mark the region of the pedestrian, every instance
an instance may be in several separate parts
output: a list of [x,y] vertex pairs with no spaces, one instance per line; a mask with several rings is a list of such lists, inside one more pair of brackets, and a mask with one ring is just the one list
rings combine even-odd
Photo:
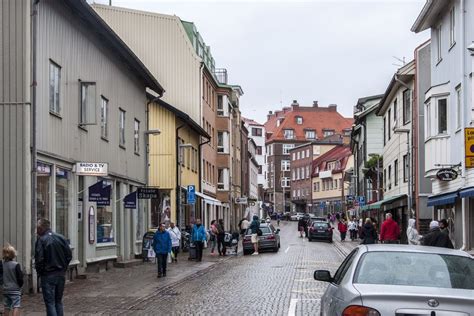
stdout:
[[23,273],[20,264],[15,261],[16,255],[16,251],[14,247],[8,244],[3,249],[3,262],[0,263],[0,283],[3,287],[4,309],[4,316],[15,316],[20,315],[21,299],[21,289],[23,285]]
[[425,246],[442,247],[447,248],[454,249],[454,247],[448,235],[448,234],[442,232],[439,226],[439,222],[434,220],[430,222],[430,230],[421,240],[421,244]]
[[349,221],[348,226],[348,228],[350,233],[350,237],[351,241],[354,241],[357,237],[357,222],[355,217],[354,217]]
[[338,225],[338,229],[340,233],[340,237],[342,242],[345,241],[347,230],[347,225],[344,219],[345,218],[340,218]]
[[300,233],[300,238],[303,238],[304,229],[305,223],[305,219],[302,217],[301,217],[298,222],[298,230]]
[[392,219],[392,215],[391,213],[387,213],[386,215],[386,219],[382,224],[381,228],[380,237],[381,242],[389,244],[393,244],[398,242],[399,237],[400,233],[400,230],[398,225],[397,222]]
[[408,244],[411,245],[419,245],[420,243],[421,236],[419,234],[416,228],[416,220],[412,218],[408,220],[407,236]]
[[373,224],[370,218],[366,218],[365,223],[361,230],[360,237],[362,240],[361,244],[375,244],[377,241],[377,233]]
[[158,230],[154,235],[153,240],[153,247],[157,260],[158,271],[157,278],[166,277],[167,267],[167,261],[168,255],[172,249],[172,243],[171,239],[170,234],[165,228],[165,224],[161,223]]
[[209,232],[210,236],[210,238],[209,240],[211,244],[211,255],[215,255],[215,251],[214,253],[217,243],[217,236],[218,232],[216,224],[216,220],[212,220],[211,223]]
[[179,252],[181,239],[181,234],[180,229],[176,226],[174,222],[170,222],[170,226],[168,229],[168,231],[170,235],[172,243],[172,248],[173,258],[172,258],[174,262],[177,262],[177,257]]
[[239,225],[240,233],[240,235],[244,236],[248,228],[250,223],[249,222],[245,216],[241,221]]
[[37,226],[37,232],[38,238],[35,245],[35,267],[40,279],[42,293],[46,309],[47,316],[61,316],[64,314],[62,301],[65,283],[65,275],[72,257],[72,252],[68,243],[62,235],[52,232],[50,226],[50,221],[46,219],[39,219]]
[[201,223],[201,219],[196,219],[195,225],[193,226],[192,233],[192,241],[196,247],[196,259],[197,263],[202,261],[202,256],[203,252],[204,244],[207,239],[206,231],[204,227]]
[[277,213],[277,224],[278,228],[280,225],[281,217],[282,217],[280,213]]
[[253,219],[250,225],[251,233],[251,241],[254,247],[254,253],[251,255],[258,255],[258,233],[260,229],[260,224],[259,219],[257,215],[255,215],[254,214]]
[[271,218],[267,216],[266,221],[267,224],[270,224],[271,222]]
[[217,237],[217,243],[219,256],[226,256],[225,234],[225,232],[223,218],[218,220],[217,229],[218,232]]
[[449,237],[448,221],[445,219],[441,219],[439,222],[439,227],[441,231],[442,232],[448,235]]

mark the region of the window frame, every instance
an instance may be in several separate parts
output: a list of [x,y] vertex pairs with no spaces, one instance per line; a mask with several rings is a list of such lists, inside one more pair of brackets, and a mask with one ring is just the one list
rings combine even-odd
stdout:
[[460,85],[458,85],[455,90],[456,92],[456,130],[458,130],[462,128],[462,114],[461,116],[462,110],[462,86]]
[[[437,124],[436,129],[437,135],[447,135],[449,130],[449,110],[448,112],[449,107],[448,100],[449,96],[446,96],[448,95],[436,98],[436,118]],[[444,132],[440,132],[441,123],[440,118],[440,101],[441,101],[444,100],[445,102],[445,130]]]
[[347,256],[336,271],[334,275],[332,283],[336,285],[340,285],[356,257],[358,253],[359,248],[356,248]]
[[139,155],[140,151],[140,122],[138,119],[134,118],[134,153],[138,155]]
[[[403,121],[404,125],[405,125],[411,122],[411,90],[407,89],[403,91],[403,106],[402,104],[403,110]],[[408,96],[408,100],[407,98],[406,96]]]
[[93,101],[94,103],[92,107],[93,116],[95,119],[96,115],[96,105],[97,87],[96,82],[94,82],[80,81],[80,93],[79,122],[78,126],[83,128],[87,125],[94,125],[96,124],[95,120],[92,122],[88,122],[88,112],[87,110],[91,108],[86,104],[85,104],[89,99],[87,96],[84,100],[84,87],[87,92],[89,87],[93,86],[94,88],[93,97]]
[[126,126],[126,112],[124,109],[120,108],[119,109],[119,146],[123,148],[125,148],[126,144],[126,132],[125,134]]
[[409,154],[405,154],[404,156],[403,154],[403,182],[406,183],[408,182],[408,180],[409,174],[408,176],[409,170],[408,166],[409,168],[408,162],[409,164],[408,155]]
[[290,139],[290,140],[295,138],[294,131],[294,129],[283,129],[284,137],[286,139]]
[[453,5],[449,13],[450,21],[450,48],[452,48],[456,43],[455,35],[456,31],[455,29],[456,25],[456,17],[455,6]]
[[398,160],[397,158],[394,162],[394,187],[397,187],[398,185]]
[[437,28],[436,27],[437,45],[437,64],[439,64],[442,60],[442,24],[439,24]]
[[[50,59],[49,62],[49,112],[57,116],[61,116],[61,73],[62,67],[57,63]],[[57,70],[57,72],[53,73],[54,70]]]

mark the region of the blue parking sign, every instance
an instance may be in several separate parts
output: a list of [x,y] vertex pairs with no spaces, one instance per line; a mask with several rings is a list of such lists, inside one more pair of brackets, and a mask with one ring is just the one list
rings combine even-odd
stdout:
[[188,185],[187,188],[187,204],[195,204],[196,200],[195,187],[195,185]]

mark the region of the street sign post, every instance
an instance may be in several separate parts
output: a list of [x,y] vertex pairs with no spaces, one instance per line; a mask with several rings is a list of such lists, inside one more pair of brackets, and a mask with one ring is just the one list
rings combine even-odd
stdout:
[[195,204],[196,200],[196,198],[195,185],[188,185],[187,188],[187,204]]

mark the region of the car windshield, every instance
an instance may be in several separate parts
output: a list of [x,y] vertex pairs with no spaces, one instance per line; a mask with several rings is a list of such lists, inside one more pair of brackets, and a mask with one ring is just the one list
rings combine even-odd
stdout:
[[369,252],[362,257],[359,262],[354,279],[354,283],[363,284],[377,284],[407,286],[418,286],[442,288],[467,289],[474,289],[474,260],[467,257],[426,253],[400,252]]
[[[261,230],[263,234],[270,234],[271,232],[270,228],[267,226],[260,226],[260,230]],[[247,235],[251,235],[252,233],[251,229],[248,229],[246,233]]]
[[328,224],[323,222],[314,222],[313,225],[314,228],[320,229],[324,229],[328,228]]

